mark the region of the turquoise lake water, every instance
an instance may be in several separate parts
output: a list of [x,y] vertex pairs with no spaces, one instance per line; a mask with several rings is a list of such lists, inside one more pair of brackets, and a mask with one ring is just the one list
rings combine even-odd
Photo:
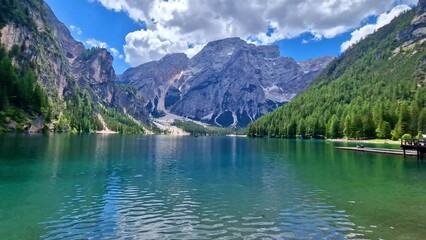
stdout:
[[418,163],[415,158],[354,152],[334,150],[335,146],[346,146],[351,144],[275,139],[254,139],[223,137],[179,137],[163,136],[141,137],[137,136],[67,135],[0,135],[0,239],[260,239],[341,239],[352,238],[375,239],[426,239],[426,163]]

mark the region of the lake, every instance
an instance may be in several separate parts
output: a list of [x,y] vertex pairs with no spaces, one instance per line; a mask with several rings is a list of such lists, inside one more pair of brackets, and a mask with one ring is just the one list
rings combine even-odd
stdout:
[[426,163],[419,163],[413,158],[357,152],[339,151],[333,148],[352,144],[276,139],[254,139],[223,137],[198,137],[95,135],[53,135],[0,135],[0,239],[226,239],[316,239],[320,238],[331,239],[361,238],[368,239],[426,239]]

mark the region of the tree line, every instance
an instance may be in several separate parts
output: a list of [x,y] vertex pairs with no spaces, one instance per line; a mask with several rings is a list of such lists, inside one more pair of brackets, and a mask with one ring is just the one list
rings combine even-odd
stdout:
[[239,129],[225,128],[218,127],[212,126],[203,126],[194,122],[190,121],[174,120],[173,125],[180,128],[191,135],[196,135],[194,136],[203,135],[209,135],[222,136],[232,134],[244,134],[244,130]]

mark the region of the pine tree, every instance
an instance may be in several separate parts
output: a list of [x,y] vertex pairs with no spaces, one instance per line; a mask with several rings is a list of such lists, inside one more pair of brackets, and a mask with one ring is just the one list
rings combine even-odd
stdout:
[[347,115],[345,118],[344,124],[344,128],[343,132],[345,137],[347,138],[351,138],[352,136],[352,125],[351,127],[352,120],[350,115]]
[[418,119],[417,130],[419,132],[426,133],[426,108],[423,108],[420,112]]
[[363,129],[363,137],[371,139],[376,137],[376,128],[375,123],[373,119],[373,115],[369,112],[365,114],[362,119]]
[[291,121],[287,126],[287,131],[286,136],[289,138],[295,138],[296,136],[297,126],[295,122],[293,121]]
[[409,131],[410,113],[408,107],[408,103],[404,101],[402,102],[401,102],[397,111],[399,112],[399,116],[398,121],[393,131],[392,132],[392,138],[395,140],[400,139],[405,133],[409,133]]
[[383,139],[387,139],[391,137],[391,128],[389,123],[383,120],[378,124],[378,126],[376,130],[376,134],[378,138]]
[[303,137],[306,135],[306,131],[305,122],[304,120],[301,120],[297,126],[297,135]]
[[336,138],[340,137],[339,130],[339,125],[340,125],[338,117],[335,115],[333,115],[330,119],[328,124],[327,127],[327,134],[326,134],[328,138]]

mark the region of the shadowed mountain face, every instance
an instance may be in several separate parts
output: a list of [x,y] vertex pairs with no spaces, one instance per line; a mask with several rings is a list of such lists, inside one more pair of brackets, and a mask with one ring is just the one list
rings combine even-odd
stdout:
[[231,38],[208,43],[200,52],[190,60],[183,54],[175,54],[169,55],[158,61],[147,63],[130,69],[123,73],[120,80],[135,87],[140,94],[148,101],[146,106],[153,116],[161,116],[168,112],[193,119],[225,127],[244,127],[261,116],[274,110],[289,101],[308,86],[319,74],[333,58],[326,57],[297,63],[294,59],[281,57],[278,46],[256,46],[248,43],[238,38]]

